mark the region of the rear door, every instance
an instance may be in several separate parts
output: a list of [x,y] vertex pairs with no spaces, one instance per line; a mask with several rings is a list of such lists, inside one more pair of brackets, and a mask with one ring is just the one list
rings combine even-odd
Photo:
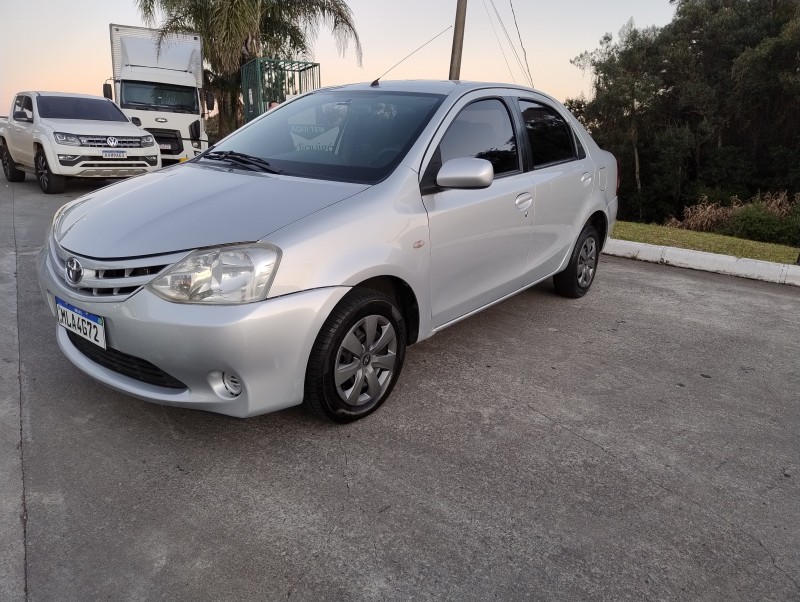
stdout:
[[530,243],[532,222],[529,210],[532,201],[533,183],[529,174],[524,174],[512,113],[515,109],[503,96],[477,92],[464,96],[451,112],[443,128],[445,133],[437,140],[423,177],[423,192],[426,180],[434,180],[439,166],[450,159],[461,157],[475,157],[489,160],[494,166],[494,181],[488,188],[475,190],[441,189],[422,195],[429,217],[431,248],[431,270],[432,318],[435,329],[516,291],[523,286]]
[[522,97],[518,99],[524,125],[530,147],[532,186],[534,190],[534,207],[528,276],[530,281],[540,280],[557,270],[575,242],[586,218],[595,185],[595,167],[575,135],[567,118],[546,99],[533,97]]

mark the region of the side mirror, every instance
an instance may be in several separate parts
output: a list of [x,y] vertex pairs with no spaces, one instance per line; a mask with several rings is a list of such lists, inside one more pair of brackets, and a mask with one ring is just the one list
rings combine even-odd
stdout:
[[214,96],[211,90],[206,90],[205,95],[205,101],[206,107],[208,111],[213,111],[215,107],[215,101]]
[[137,126],[141,127],[142,123],[140,118],[138,117],[132,117],[131,120],[132,123]]
[[20,121],[32,123],[33,120],[23,111],[14,111],[13,115],[13,119],[17,121]]
[[456,158],[447,161],[443,164],[436,177],[436,184],[440,187],[445,188],[468,189],[480,189],[489,187],[493,183],[494,173],[492,164],[485,159],[469,158]]
[[112,85],[109,83],[104,83],[103,86],[103,96],[109,100],[113,100],[112,91]]

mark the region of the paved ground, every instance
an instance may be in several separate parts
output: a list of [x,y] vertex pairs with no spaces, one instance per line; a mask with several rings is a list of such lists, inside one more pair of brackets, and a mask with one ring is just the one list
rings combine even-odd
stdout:
[[[0,511],[0,600],[32,600],[514,600],[519,599],[800,600],[800,289],[619,259],[604,259],[592,293],[580,301],[557,298],[545,283],[411,348],[403,376],[388,404],[367,420],[343,428],[318,421],[298,408],[245,421],[147,404],[110,391],[73,369],[57,350],[53,322],[39,296],[34,277],[34,258],[52,214],[66,198],[42,196],[33,183],[0,186],[0,333]],[[91,190],[71,185],[67,197]]]

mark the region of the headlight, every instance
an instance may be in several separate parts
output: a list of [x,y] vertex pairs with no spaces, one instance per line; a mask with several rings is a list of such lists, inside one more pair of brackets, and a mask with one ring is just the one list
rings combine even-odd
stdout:
[[58,144],[65,145],[69,145],[80,146],[81,142],[77,135],[70,134],[66,133],[55,132],[54,135],[55,140]]
[[232,246],[195,251],[148,285],[150,290],[168,301],[183,303],[218,304],[218,305],[251,303],[263,300],[268,292],[280,260],[281,250],[271,245]]
[[141,145],[142,147],[146,147],[153,146],[155,142],[153,136],[149,135],[141,138]]

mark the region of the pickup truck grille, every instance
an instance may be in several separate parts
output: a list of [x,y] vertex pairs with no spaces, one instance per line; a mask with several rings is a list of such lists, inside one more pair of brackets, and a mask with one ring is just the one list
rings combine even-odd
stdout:
[[[141,146],[141,137],[126,137],[104,136],[80,136],[81,146],[101,148],[140,148]],[[108,139],[114,139],[117,141],[116,145],[113,147],[108,143]]]
[[[74,254],[62,247],[51,236],[49,246],[48,261],[53,273],[65,288],[69,289],[75,297],[93,301],[123,301],[153,280],[159,273],[185,256],[185,252],[163,255],[115,259],[95,259]],[[76,286],[66,279],[66,263],[71,257],[78,260],[83,270],[82,278]]]

